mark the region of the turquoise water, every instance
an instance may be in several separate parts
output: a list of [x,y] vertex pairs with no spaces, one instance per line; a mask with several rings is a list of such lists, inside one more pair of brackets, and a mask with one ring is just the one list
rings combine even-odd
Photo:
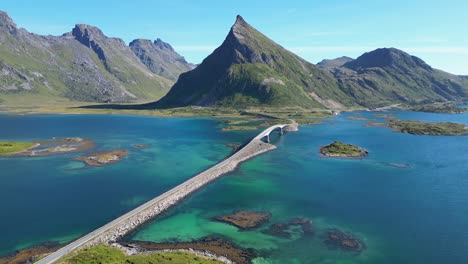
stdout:
[[[376,127],[364,127],[365,121],[346,120],[347,116],[360,115],[373,117],[374,113],[345,113],[323,124],[314,126],[302,126],[298,132],[272,137],[272,142],[279,148],[240,165],[239,169],[209,185],[163,215],[143,227],[130,238],[138,240],[157,241],[187,241],[210,235],[221,236],[234,242],[240,246],[254,248],[259,256],[254,263],[468,263],[468,155],[468,137],[420,136],[395,133],[388,128]],[[95,140],[97,145],[93,151],[103,151],[115,148],[124,148],[133,152],[120,163],[103,167],[87,167],[70,159],[81,154],[34,158],[0,158],[0,204],[1,216],[0,256],[16,250],[48,241],[68,242],[96,228],[208,167],[232,152],[225,144],[229,142],[244,142],[257,132],[221,133],[216,120],[197,118],[160,118],[131,116],[79,115],[0,115],[0,124],[7,124],[0,129],[0,140],[42,140],[54,137],[82,137]],[[286,221],[294,217],[306,217],[312,219],[317,232],[315,236],[294,235],[290,240],[262,234],[262,228],[244,231],[223,223],[212,221],[212,217],[237,210],[259,210],[272,212],[271,223]],[[324,230],[334,226],[344,231],[351,232],[364,241],[367,247],[362,253],[356,254],[328,248],[322,243]],[[366,148],[371,154],[362,160],[341,160],[321,158],[318,154],[318,148],[335,140],[340,140]],[[450,121],[468,123],[468,114],[451,115],[392,111],[398,118],[431,121]],[[131,149],[133,144],[151,144],[150,148],[141,150]],[[391,167],[387,163],[409,164],[409,168]]]
[[[45,140],[54,137],[80,137],[92,139],[96,142],[96,148],[89,152],[104,151],[116,148],[123,148],[132,152],[122,162],[105,167],[85,167],[81,162],[71,161],[72,158],[82,155],[77,153],[60,156],[33,158],[0,158],[0,256],[11,253],[16,250],[49,241],[68,242],[104,224],[127,211],[165,191],[220,160],[233,150],[224,144],[231,142],[241,142],[256,132],[240,133],[231,133],[221,132],[216,120],[197,118],[161,118],[130,116],[82,115],[0,115],[0,140]],[[131,147],[135,144],[151,144],[150,148],[138,150]]]
[[[301,126],[300,131],[272,140],[279,148],[247,162],[235,172],[223,177],[140,229],[129,239],[159,242],[166,241],[188,241],[211,235],[225,237],[240,246],[254,248],[259,256],[254,263],[468,263],[468,137],[432,136],[420,136],[396,133],[387,128],[377,127],[364,127],[365,121],[347,121],[346,117],[359,114],[368,117],[374,117],[374,113],[346,113],[324,124],[313,126]],[[230,225],[213,221],[213,216],[232,212],[238,210],[257,210],[272,212],[272,223],[286,221],[294,217],[306,217],[312,219],[317,232],[316,236],[304,236],[298,234],[289,239],[273,237],[262,233],[262,228],[246,231],[241,231]],[[367,248],[359,254],[328,248],[323,242],[324,231],[332,226],[354,234],[365,242]],[[335,140],[339,140],[358,145],[369,150],[370,156],[360,160],[333,159],[321,158],[318,154],[319,147]],[[468,115],[453,115],[392,111],[398,118],[431,121],[450,121],[468,123]],[[409,168],[391,167],[387,163],[408,164]]]

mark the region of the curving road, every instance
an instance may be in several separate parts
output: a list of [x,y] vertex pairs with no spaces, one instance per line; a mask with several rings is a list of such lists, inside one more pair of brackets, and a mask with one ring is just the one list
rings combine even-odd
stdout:
[[[269,127],[259,134],[241,149],[221,162],[204,171],[170,190],[156,197],[101,227],[82,237],[72,242],[35,263],[37,264],[46,264],[55,262],[70,252],[102,236],[111,231],[120,227],[128,221],[163,202],[181,193],[186,195],[181,196],[182,198],[198,189],[208,182],[215,179],[225,173],[231,171],[241,162],[274,148],[272,145],[261,142],[261,139],[268,135],[273,131],[280,128],[281,130],[289,124],[280,124]],[[176,201],[181,200],[180,196]],[[191,190],[188,194],[186,190]]]

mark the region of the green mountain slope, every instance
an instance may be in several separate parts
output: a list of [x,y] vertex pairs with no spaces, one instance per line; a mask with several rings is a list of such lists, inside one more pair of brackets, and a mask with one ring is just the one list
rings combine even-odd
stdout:
[[353,104],[349,97],[338,88],[338,84],[332,75],[309,63],[275,43],[245,22],[243,18],[238,16],[225,41],[195,69],[181,75],[168,94],[155,104],[156,107],[168,107],[192,105],[209,106],[216,105],[242,107],[247,106],[258,106],[262,105],[275,106],[325,107],[334,108]]
[[136,56],[128,46],[120,39],[106,37],[98,28],[86,25],[77,25],[72,31],[61,36],[40,36],[18,28],[7,14],[0,11],[0,97],[17,96],[31,96],[39,98],[67,98],[71,100],[100,102],[140,100],[145,99],[157,99],[164,95],[171,85],[172,81],[152,73]]
[[451,100],[458,100],[467,98],[468,94],[468,84],[462,77],[447,73],[433,68],[427,64],[421,59],[394,48],[382,48],[366,53],[354,60],[346,63],[342,66],[338,68],[334,68],[330,70],[340,83],[340,88],[347,94],[357,103],[369,107],[375,107],[394,103],[419,104]]

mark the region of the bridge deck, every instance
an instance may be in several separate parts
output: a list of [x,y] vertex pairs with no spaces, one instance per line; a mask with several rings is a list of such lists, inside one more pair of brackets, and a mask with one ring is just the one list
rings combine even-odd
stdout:
[[187,196],[213,180],[233,170],[242,162],[255,156],[276,148],[275,146],[261,141],[262,138],[268,135],[274,130],[280,128],[282,129],[288,125],[286,124],[272,126],[264,130],[241,149],[229,157],[217,164],[175,187],[125,214],[88,234],[72,242],[35,263],[42,264],[53,263],[72,251],[81,247],[92,246],[96,244],[113,242],[136,228],[143,223],[153,218]]

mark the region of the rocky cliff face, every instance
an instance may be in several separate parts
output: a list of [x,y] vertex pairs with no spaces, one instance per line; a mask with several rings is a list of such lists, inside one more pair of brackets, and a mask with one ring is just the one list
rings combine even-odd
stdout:
[[2,55],[0,59],[0,96],[26,96],[55,99],[63,97],[78,101],[103,102],[125,102],[133,100],[141,100],[158,99],[168,91],[173,81],[150,70],[121,39],[108,37],[99,29],[90,25],[79,24],[74,27],[72,31],[61,36],[42,36],[30,33],[23,29],[18,29],[11,18],[4,12],[0,12],[0,51]]
[[189,63],[180,55],[175,51],[169,43],[164,42],[159,38],[153,42],[151,40],[143,39],[137,39],[132,41],[129,45],[132,50],[139,59],[145,65],[154,73],[171,80],[176,81],[179,75],[192,69],[196,66]]

